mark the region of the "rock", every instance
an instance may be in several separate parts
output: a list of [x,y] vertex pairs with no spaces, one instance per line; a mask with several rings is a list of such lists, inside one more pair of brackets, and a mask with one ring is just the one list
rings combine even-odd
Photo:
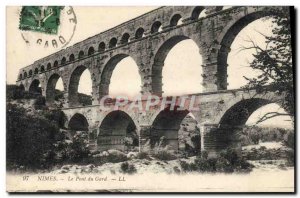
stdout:
[[94,164],[90,164],[85,167],[91,169],[95,168],[95,165]]
[[136,152],[130,152],[127,154],[127,158],[132,159],[137,157],[138,153]]
[[69,170],[70,169],[69,166],[66,165],[60,168],[63,170]]
[[105,157],[109,155],[110,154],[106,151],[103,151],[100,155],[101,157]]
[[[97,154],[91,156],[94,158],[99,158],[103,156],[103,154],[99,153],[101,154]],[[108,155],[108,154],[107,153],[107,155]]]
[[114,154],[119,155],[125,154],[124,153],[118,150],[113,149],[106,151],[110,154]]
[[68,170],[64,169],[63,169],[58,172],[61,174],[68,173]]

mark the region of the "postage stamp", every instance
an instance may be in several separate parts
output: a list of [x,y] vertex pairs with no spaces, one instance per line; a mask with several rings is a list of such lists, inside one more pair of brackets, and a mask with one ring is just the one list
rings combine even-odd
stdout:
[[20,12],[19,21],[19,29],[21,33],[23,39],[28,45],[41,47],[44,48],[62,48],[66,46],[71,40],[75,32],[77,22],[75,13],[72,7],[68,6],[23,6]]
[[50,34],[57,34],[60,23],[60,13],[63,8],[63,6],[23,6],[22,9],[20,16],[20,24],[19,26],[20,30],[36,31],[39,32]]

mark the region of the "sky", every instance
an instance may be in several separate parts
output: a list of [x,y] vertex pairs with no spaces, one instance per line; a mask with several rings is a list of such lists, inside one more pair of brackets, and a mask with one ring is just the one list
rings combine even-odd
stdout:
[[[202,70],[201,66],[202,62],[202,58],[197,45],[190,39],[181,42],[174,46],[169,53],[166,58],[163,70],[163,87],[164,95],[174,95],[196,93],[202,92],[203,88],[201,85],[202,77],[201,78]],[[251,39],[261,46],[264,46],[264,38],[260,33],[261,30],[264,35],[271,35],[272,25],[271,20],[261,19],[253,22],[243,29],[237,36],[231,46],[231,51],[228,57],[228,89],[232,89],[239,88],[247,83],[243,76],[252,77],[260,74],[249,67],[249,63],[253,58],[253,51],[240,51],[241,47],[250,45],[247,40]],[[157,8],[155,7],[74,7],[78,22],[74,36],[70,42],[69,46],[135,17]],[[20,7],[7,7],[7,47],[7,84],[14,84],[18,74],[18,70],[23,67],[29,65],[34,61],[46,56],[58,50],[52,48],[46,49],[35,46],[28,46],[22,39],[18,26]],[[109,89],[110,95],[115,96],[119,94],[133,96],[140,93],[141,86],[141,82],[137,66],[132,58],[128,57],[120,61],[113,72]],[[271,111],[284,112],[278,105],[271,104],[263,107],[252,114],[248,120],[247,124],[251,124],[255,123],[257,119],[265,113]],[[86,70],[81,77],[78,91],[87,94],[91,95],[91,81],[89,72]],[[290,118],[281,116],[267,121],[260,125],[278,125],[291,128],[292,122],[287,120]],[[62,82],[60,79],[57,84],[57,89],[62,89]]]

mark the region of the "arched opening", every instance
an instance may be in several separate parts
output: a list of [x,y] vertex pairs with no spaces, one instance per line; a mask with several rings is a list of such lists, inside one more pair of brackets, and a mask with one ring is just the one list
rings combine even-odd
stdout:
[[[219,145],[223,148],[232,147],[236,148],[241,149],[242,144],[246,144],[242,141],[246,139],[249,144],[257,144],[260,138],[264,139],[265,134],[266,130],[272,132],[273,130],[275,135],[275,128],[289,129],[293,129],[293,122],[291,118],[285,110],[284,110],[277,104],[265,99],[255,98],[251,98],[240,101],[235,104],[225,112],[220,121],[218,128],[216,137]],[[249,133],[249,126],[256,127],[256,131],[251,130],[251,133]],[[257,134],[260,130],[262,134]],[[283,136],[281,141],[284,141]],[[277,115],[274,118],[273,115]],[[267,134],[269,136],[271,134]],[[256,137],[252,136],[255,135]]]
[[54,104],[58,106],[58,107],[62,107],[63,106],[64,98],[64,87],[62,79],[58,74],[53,74],[49,79],[47,83],[46,92],[46,102],[51,105]]
[[135,34],[135,38],[138,39],[145,37],[144,30],[143,28],[138,28]]
[[162,25],[160,21],[155,21],[157,22],[154,22],[151,28],[151,32],[152,34],[155,33],[163,31],[162,30]]
[[[161,45],[155,56],[154,60],[154,64],[152,68],[152,90],[154,94],[167,96],[174,95],[179,95],[197,93],[202,92],[202,75],[202,58],[199,52],[199,49],[196,43],[192,40],[185,36],[176,36],[171,38]],[[190,53],[186,53],[187,50]]]
[[117,39],[116,38],[112,38],[109,43],[109,48],[113,48],[117,46]]
[[90,47],[88,50],[88,55],[90,55],[94,54],[95,51],[93,47]]
[[64,56],[61,61],[61,65],[65,65],[66,63],[66,58]]
[[170,22],[170,26],[173,27],[179,25],[183,24],[182,23],[182,18],[180,14],[176,14],[171,18]]
[[71,62],[75,61],[75,57],[74,54],[71,54],[69,57],[69,62]]
[[189,111],[185,110],[177,110],[176,108],[173,110],[166,108],[157,115],[152,125],[151,132],[151,144],[152,148],[158,146],[163,147],[167,147],[171,150],[178,151],[185,154],[194,155],[200,152],[201,147],[200,142],[200,131],[197,126],[197,122],[194,117]]
[[125,44],[129,42],[130,35],[128,33],[124,33],[121,39],[121,44]]
[[47,70],[50,70],[51,68],[51,63],[48,63],[47,66]]
[[57,66],[58,68],[58,61],[56,60],[53,65],[55,69]]
[[36,79],[32,81],[30,86],[29,88],[29,92],[36,95],[41,95],[42,93],[41,84],[40,86],[40,81],[37,79]]
[[124,151],[128,151],[134,149],[134,148],[139,146],[139,140],[137,132],[137,129],[135,124],[131,117],[126,113],[122,111],[113,111],[107,115],[101,123],[97,140],[98,149],[101,150],[116,149]]
[[33,72],[31,71],[33,70],[29,70],[29,77],[31,77]]
[[22,80],[23,77],[21,73],[19,76],[19,80]]
[[262,35],[270,36],[272,33],[272,20],[263,18],[267,16],[272,16],[272,13],[265,11],[260,11],[258,12],[251,13],[243,17],[233,24],[230,28],[226,29],[226,34],[222,38],[220,42],[221,47],[218,53],[217,64],[217,85],[219,90],[233,89],[238,88],[247,84],[249,82],[243,77],[253,78],[260,74],[258,70],[256,71],[249,67],[250,63],[254,59],[253,54],[257,54],[256,53],[255,49],[249,50],[245,50],[246,48],[251,46],[253,42],[260,47],[265,48],[267,44],[265,42],[265,37]]
[[191,19],[194,20],[201,18],[203,14],[201,14],[205,12],[203,12],[205,8],[201,6],[196,6],[192,12]]
[[36,69],[35,67],[34,74],[38,74],[39,71],[37,67]]
[[80,59],[84,57],[84,52],[82,51],[80,51],[78,55],[78,59]]
[[68,130],[69,128],[71,134],[71,138],[73,138],[77,131],[78,132],[82,132],[87,133],[88,131],[89,125],[87,120],[84,115],[77,113],[74,115],[73,115],[69,122],[68,126]]
[[69,102],[69,106],[81,106],[92,105],[92,94],[91,96],[92,90],[92,84],[91,75],[88,69],[84,66],[80,66],[75,69],[71,75],[69,83],[69,92],[68,96]]
[[119,54],[110,59],[104,68],[101,76],[100,91],[100,97],[110,94],[109,95],[113,97],[120,96],[124,96],[132,98],[139,94],[141,89],[141,78],[139,72],[138,67],[135,62],[132,58],[125,54]]
[[41,72],[45,72],[45,68],[43,64],[41,67]]
[[103,42],[101,42],[98,47],[98,51],[100,52],[104,52],[106,47],[105,43]]
[[24,78],[28,77],[27,76],[27,72],[24,72]]

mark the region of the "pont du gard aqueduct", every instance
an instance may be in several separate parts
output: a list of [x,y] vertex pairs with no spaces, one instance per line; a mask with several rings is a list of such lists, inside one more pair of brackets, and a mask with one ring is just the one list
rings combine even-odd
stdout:
[[[110,148],[123,149],[125,136],[133,130],[137,135],[140,150],[147,142],[164,137],[170,146],[178,150],[178,130],[183,119],[190,113],[195,117],[200,132],[201,150],[205,150],[209,153],[215,153],[231,145],[238,145],[233,129],[245,124],[250,115],[259,108],[270,103],[276,103],[282,96],[270,91],[259,92],[255,90],[243,89],[227,90],[227,59],[230,47],[237,34],[246,26],[255,20],[276,14],[276,10],[283,8],[281,7],[241,6],[224,9],[220,6],[213,6],[207,7],[196,6],[161,7],[80,42],[34,62],[34,63],[21,69],[18,74],[17,85],[29,92],[35,92],[40,87],[49,107],[53,103],[56,83],[60,77],[64,85],[62,110],[65,115],[65,130],[87,131],[91,149],[97,149],[101,150]],[[123,106],[118,109],[111,108],[107,110],[102,108],[101,99],[108,95],[111,76],[116,65],[124,58],[129,56],[134,59],[138,67],[142,84],[141,89],[141,95],[151,95],[162,96],[162,71],[165,59],[169,52],[176,44],[186,39],[191,39],[198,45],[202,60],[203,80],[202,85],[204,89],[203,93],[186,95],[187,101],[193,98],[195,102],[193,110],[178,110],[162,109],[157,105],[146,111],[139,111],[127,108],[129,104]],[[80,76],[86,69],[90,72],[92,80],[92,105],[84,106],[78,102],[78,87]],[[204,17],[199,17],[202,13]],[[112,101],[109,105],[114,105]]]

